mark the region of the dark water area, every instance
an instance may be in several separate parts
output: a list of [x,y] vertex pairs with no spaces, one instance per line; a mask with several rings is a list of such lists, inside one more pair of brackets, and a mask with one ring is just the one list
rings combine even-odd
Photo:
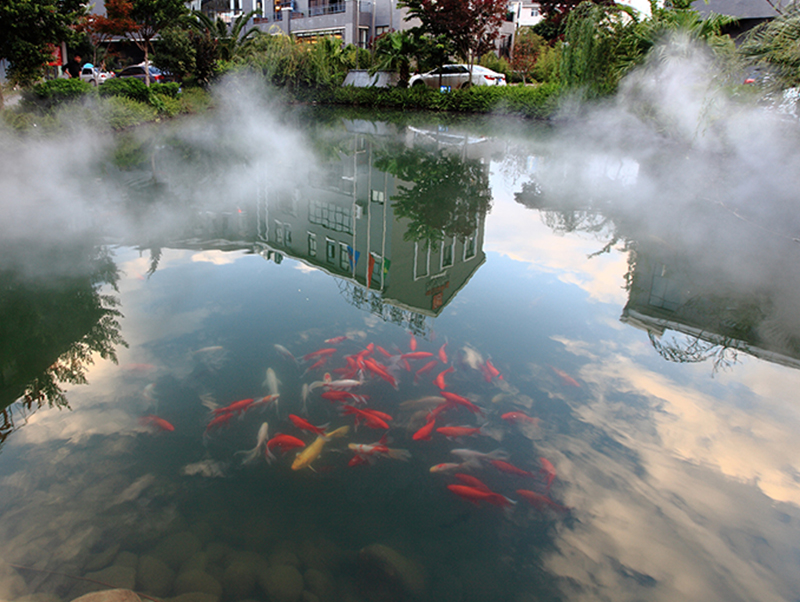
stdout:
[[[255,103],[246,110],[101,139],[3,140],[2,154],[19,169],[3,177],[5,215],[0,233],[0,406],[0,600],[34,602],[68,601],[105,586],[129,588],[155,599],[206,602],[272,601],[797,600],[800,589],[800,450],[796,396],[800,359],[795,162],[792,158],[780,178],[746,167],[731,136],[677,143],[635,121],[616,121],[616,136],[597,133],[603,114],[576,127],[414,115],[375,115],[303,109],[275,114]],[[62,156],[56,177],[33,177],[28,158]],[[759,131],[792,133],[794,127],[762,114]],[[325,438],[299,427],[290,415],[322,428]],[[304,447],[280,450],[289,435]],[[311,451],[309,467],[294,464]]]

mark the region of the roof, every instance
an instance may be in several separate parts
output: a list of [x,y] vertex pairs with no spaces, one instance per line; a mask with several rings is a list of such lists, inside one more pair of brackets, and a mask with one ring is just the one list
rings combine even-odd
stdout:
[[[704,17],[708,16],[711,12],[724,15],[731,16],[741,19],[764,19],[777,17],[778,13],[770,4],[767,0],[694,0],[693,7],[696,10]],[[772,0],[775,5],[787,5],[791,1],[783,0]]]

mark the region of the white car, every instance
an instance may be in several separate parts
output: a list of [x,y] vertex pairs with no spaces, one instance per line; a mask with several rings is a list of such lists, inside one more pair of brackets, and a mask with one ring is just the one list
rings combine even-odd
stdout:
[[114,74],[109,72],[103,71],[89,63],[83,65],[81,70],[80,79],[89,83],[95,86],[102,84],[108,79],[114,77]]
[[497,85],[506,86],[505,76],[480,65],[473,65],[471,79],[469,65],[463,64],[449,64],[425,73],[412,76],[409,81],[409,86],[419,86],[424,85],[437,91],[441,86],[444,91],[449,90],[469,87],[471,85]]

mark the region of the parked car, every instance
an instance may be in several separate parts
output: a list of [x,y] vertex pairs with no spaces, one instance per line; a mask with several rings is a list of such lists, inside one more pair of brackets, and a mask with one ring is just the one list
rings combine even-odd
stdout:
[[469,66],[465,64],[448,64],[426,73],[412,76],[409,81],[409,86],[418,86],[425,85],[433,89],[439,89],[440,85],[448,89],[466,88],[472,85],[506,85],[505,76],[480,65],[473,65],[471,80]]
[[[123,78],[126,77],[134,77],[144,81],[146,80],[145,63],[140,63],[138,64],[129,66],[124,68],[117,73],[117,77]],[[153,65],[149,65],[150,77],[150,83],[162,83],[174,81],[170,74],[162,71]]]
[[108,79],[114,77],[114,73],[103,71],[89,63],[83,65],[81,70],[80,79],[89,83],[95,86],[102,84]]

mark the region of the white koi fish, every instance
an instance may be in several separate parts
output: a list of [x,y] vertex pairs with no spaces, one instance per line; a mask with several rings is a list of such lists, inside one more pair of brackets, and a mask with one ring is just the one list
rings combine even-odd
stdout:
[[302,410],[305,415],[308,416],[308,411],[307,404],[308,398],[310,391],[310,387],[308,383],[303,383],[301,390],[301,394]]
[[479,465],[483,462],[489,462],[493,460],[506,460],[509,458],[509,454],[500,448],[488,453],[484,453],[473,450],[461,448],[463,449],[455,449],[451,450],[452,454],[462,459],[464,463],[473,465]]
[[281,384],[276,375],[275,371],[271,367],[266,370],[266,376],[264,381],[261,386],[266,388],[270,396],[275,395],[275,400],[276,410],[278,409],[278,405],[277,401],[279,394],[279,385]]
[[274,344],[274,347],[281,355],[290,360],[296,365],[298,365],[298,362],[294,355],[285,347],[279,344]]
[[329,381],[325,382],[324,385],[325,386],[332,389],[347,389],[362,385],[363,385],[364,381],[363,380],[349,379],[339,379],[341,380]]
[[244,454],[245,456],[242,461],[242,464],[246,464],[255,460],[262,452],[269,438],[268,432],[269,428],[267,422],[263,422],[258,432],[256,446],[250,450],[243,450],[237,451],[234,455]]

